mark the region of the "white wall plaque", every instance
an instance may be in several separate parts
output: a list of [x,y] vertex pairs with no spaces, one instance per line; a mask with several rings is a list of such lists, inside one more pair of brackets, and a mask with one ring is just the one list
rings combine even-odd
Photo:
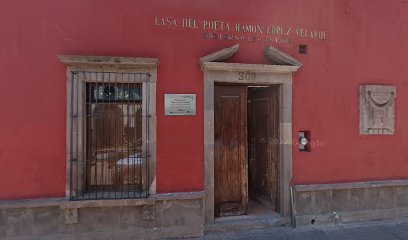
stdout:
[[165,115],[168,116],[173,116],[192,115],[196,115],[196,94],[165,94]]

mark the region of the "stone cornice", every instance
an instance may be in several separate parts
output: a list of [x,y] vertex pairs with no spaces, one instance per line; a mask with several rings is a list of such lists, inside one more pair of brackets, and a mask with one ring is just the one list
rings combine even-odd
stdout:
[[253,64],[232,63],[214,62],[205,62],[203,63],[202,64],[202,70],[217,71],[235,71],[233,72],[242,71],[262,72],[271,73],[292,73],[297,71],[300,67],[300,66],[275,65]]
[[121,66],[125,67],[146,68],[157,68],[159,62],[158,58],[152,58],[130,57],[103,56],[91,56],[69,55],[64,55],[62,54],[57,56],[60,61],[65,64],[69,66],[81,66],[85,65],[98,66]]
[[342,189],[346,189],[367,188],[388,187],[407,186],[408,186],[408,180],[384,180],[382,181],[376,181],[358,182],[342,183],[324,184],[320,184],[298,185],[294,185],[293,188],[297,191],[321,191],[325,190]]
[[106,199],[102,200],[91,200],[69,201],[68,198],[60,198],[38,199],[14,200],[6,200],[0,201],[0,209],[28,208],[47,207],[59,207],[63,209],[91,207],[116,207],[133,206],[150,205],[154,205],[158,201],[185,200],[196,199],[200,199],[204,198],[204,194],[203,190],[198,192],[181,192],[165,194],[151,194],[148,198],[130,199],[114,199],[110,200]]
[[203,57],[199,59],[199,62],[201,66],[204,62],[220,62],[225,60],[233,56],[239,49],[239,44],[237,44],[229,48],[225,48],[213,53]]

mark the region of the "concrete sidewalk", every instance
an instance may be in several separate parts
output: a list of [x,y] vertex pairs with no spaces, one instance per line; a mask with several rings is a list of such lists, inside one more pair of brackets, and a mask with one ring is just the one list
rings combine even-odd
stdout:
[[378,222],[363,224],[340,225],[333,227],[314,227],[302,228],[278,227],[267,229],[260,229],[244,231],[215,233],[211,233],[201,238],[195,238],[193,239],[212,240],[218,240],[223,239],[230,240],[234,239],[245,240],[276,240],[280,239],[291,240],[367,240],[408,240],[408,219],[403,220],[382,222]]

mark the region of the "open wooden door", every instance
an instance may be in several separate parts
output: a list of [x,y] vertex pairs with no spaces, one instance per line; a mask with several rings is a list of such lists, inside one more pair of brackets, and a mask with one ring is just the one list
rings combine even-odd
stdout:
[[249,100],[248,107],[249,111],[248,120],[249,128],[248,133],[249,137],[248,141],[249,159],[249,190],[250,198],[276,211],[278,208],[278,153],[279,140],[278,131],[279,124],[278,111],[278,87],[268,87],[266,88],[250,88],[249,93]]
[[247,86],[215,86],[215,95],[214,99],[215,115],[214,138],[215,142],[214,151],[214,162],[215,166],[214,179],[214,183],[215,217],[225,216],[242,215],[247,213],[248,194],[247,183],[247,176],[248,172],[247,163]]

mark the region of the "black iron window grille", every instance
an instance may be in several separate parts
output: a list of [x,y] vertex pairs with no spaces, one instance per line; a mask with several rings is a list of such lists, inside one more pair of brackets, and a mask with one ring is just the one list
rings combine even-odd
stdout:
[[137,73],[100,72],[71,71],[70,124],[70,200],[112,199],[141,198],[148,196],[149,170],[149,93],[150,75]]

